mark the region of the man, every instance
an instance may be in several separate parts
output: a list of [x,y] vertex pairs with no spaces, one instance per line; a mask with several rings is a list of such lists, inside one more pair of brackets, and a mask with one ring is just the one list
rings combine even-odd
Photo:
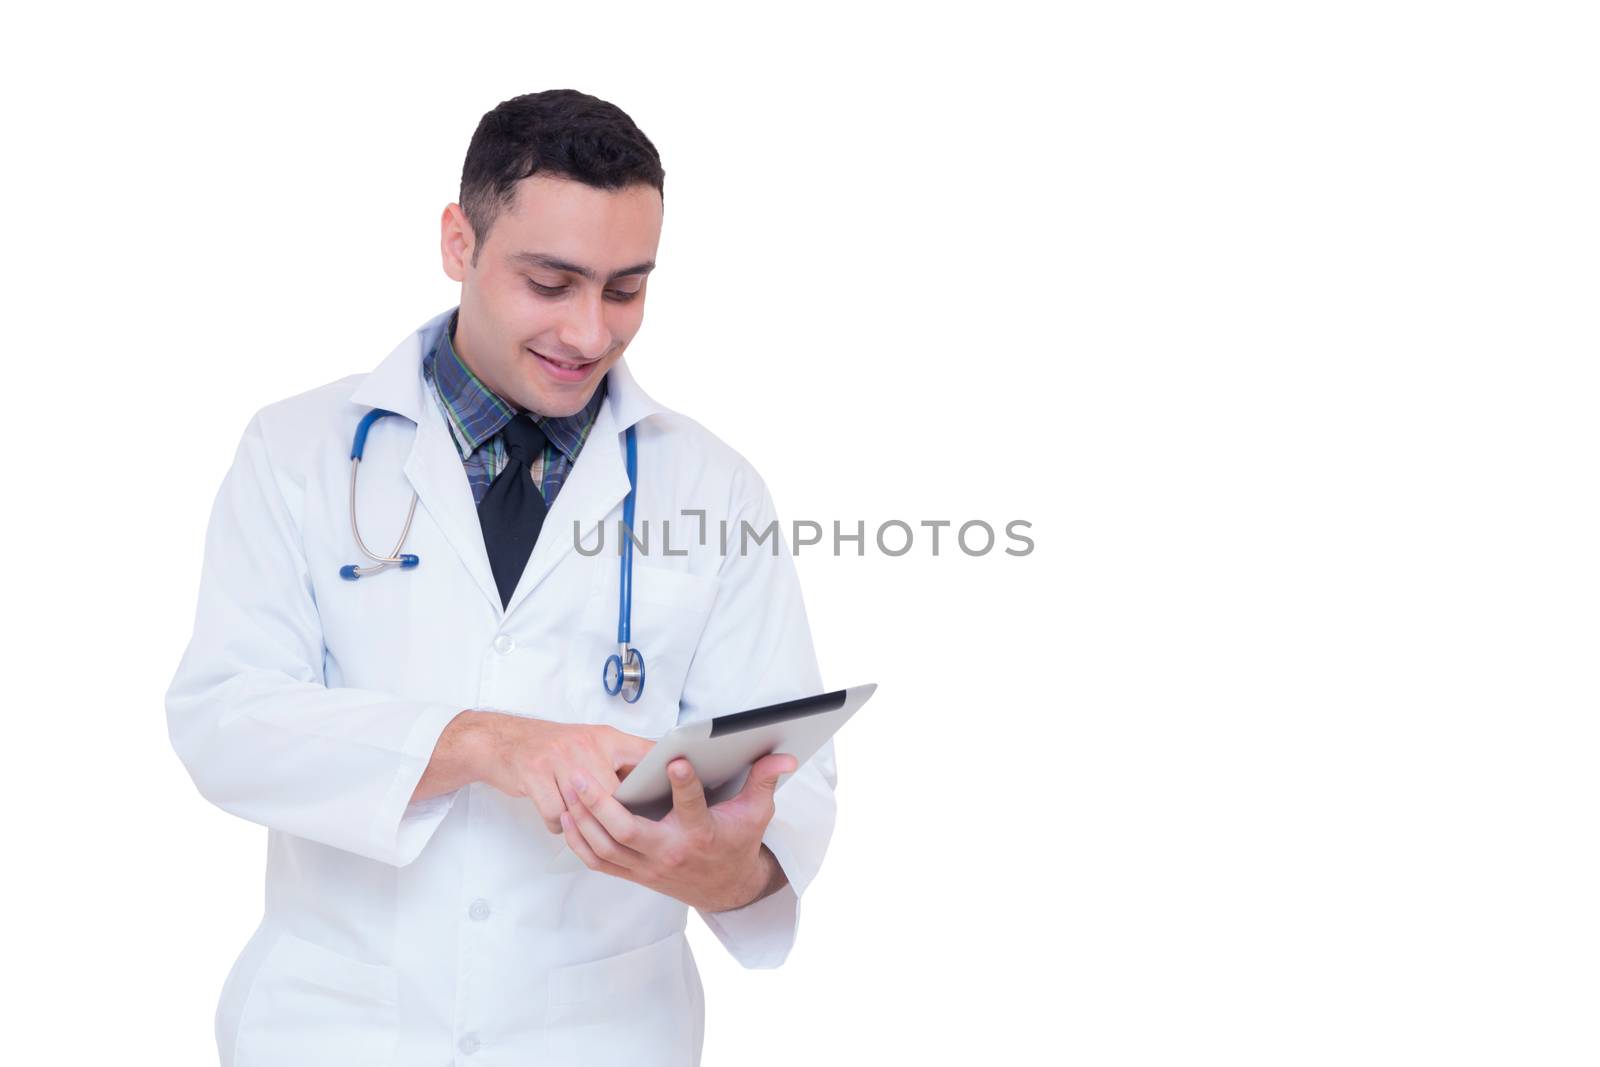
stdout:
[[[459,198],[440,220],[444,272],[461,287],[459,306],[428,321],[373,371],[262,408],[247,428],[212,512],[194,634],[166,697],[172,744],[205,797],[269,830],[266,914],[225,981],[216,1021],[223,1064],[698,1063],[703,1037],[702,989],[682,931],[691,906],[745,967],[778,966],[793,943],[800,894],[818,870],[834,823],[832,744],[799,768],[783,753],[758,760],[738,797],[712,807],[686,759],[670,766],[675,806],[659,823],[635,817],[609,795],[657,737],[684,722],[819,692],[822,687],[791,559],[739,534],[775,526],[773,501],[753,468],[699,425],[658,405],[640,390],[621,357],[640,327],[662,223],[663,172],[654,146],[616,106],[567,89],[516,97],[485,115],[467,150]],[[632,633],[648,664],[644,692],[631,704],[602,687],[601,663],[617,649],[617,524],[628,489],[625,433],[637,436],[636,526],[668,541],[634,556]],[[418,563],[350,574],[351,559],[368,565],[398,539]]]

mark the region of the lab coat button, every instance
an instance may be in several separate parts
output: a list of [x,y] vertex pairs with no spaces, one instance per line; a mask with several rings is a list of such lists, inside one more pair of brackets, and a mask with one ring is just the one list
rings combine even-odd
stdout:
[[465,1055],[472,1055],[479,1049],[480,1045],[479,1040],[475,1034],[470,1033],[463,1036],[458,1043],[458,1047],[461,1053]]
[[514,638],[506,634],[500,634],[494,641],[493,646],[498,653],[502,655],[508,655],[516,648]]
[[479,899],[472,902],[468,913],[471,919],[475,921],[483,921],[490,915],[491,911],[489,904],[486,900]]

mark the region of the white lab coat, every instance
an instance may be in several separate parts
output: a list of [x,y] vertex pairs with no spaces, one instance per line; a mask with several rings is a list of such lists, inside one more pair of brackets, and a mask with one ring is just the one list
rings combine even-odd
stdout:
[[[792,559],[766,545],[743,556],[735,549],[741,520],[762,531],[775,517],[773,501],[751,465],[698,424],[651,401],[619,360],[590,436],[555,502],[509,607],[501,609],[465,472],[420,363],[450,318],[445,311],[407,338],[374,370],[265,407],[249,422],[210,516],[195,630],[166,698],[171,742],[202,794],[218,807],[268,828],[265,915],[224,982],[215,1024],[223,1065],[654,1065],[698,1063],[703,1033],[703,990],[684,933],[688,907],[673,898],[578,865],[527,799],[513,799],[480,782],[417,805],[408,802],[444,726],[463,708],[488,709],[659,736],[681,722],[814,693],[823,689]],[[780,965],[794,940],[800,896],[817,873],[833,827],[835,766],[830,744],[781,785],[765,840],[789,877],[789,887],[742,910],[702,916],[723,945],[747,968]],[[649,553],[635,555],[632,639],[646,657],[647,686],[635,705],[602,692],[601,663],[615,648],[618,596],[616,525],[627,488],[621,433],[638,426],[637,524],[650,526]],[[338,568],[363,559],[353,542],[348,511],[349,450],[357,421],[374,406],[398,413],[372,427],[358,481],[361,534],[375,552],[392,549],[414,488],[421,498],[405,548],[421,565],[345,582]],[[591,557],[574,550],[574,523],[590,549],[604,519],[607,550]],[[736,533],[726,557],[719,548],[721,519]],[[674,553],[666,556],[658,539],[667,520]],[[706,511],[705,545],[696,519],[685,509]]]

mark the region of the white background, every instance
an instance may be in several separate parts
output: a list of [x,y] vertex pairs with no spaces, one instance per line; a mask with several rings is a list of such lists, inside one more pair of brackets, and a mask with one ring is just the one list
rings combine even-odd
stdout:
[[1376,3],[917,7],[521,5],[432,7],[89,5],[9,14],[5,63],[6,523],[7,1058],[16,1062],[213,1062],[211,1015],[223,976],[259,916],[265,834],[200,799],[167,743],[162,696],[189,634],[206,514],[245,422],[263,404],[371,366],[456,294],[438,266],[438,224],[477,118],[502,98],[570,86],[616,102],[655,140],[667,168],[665,229],[647,315],[629,358],[645,388],[706,424],[756,463],[786,519],[1031,521],[1034,554],[799,557],[825,681],[881,683],[877,700],[840,735],[839,829],[784,968],[744,973],[694,925],[708,999],[707,1064],[1060,1062],[1074,1064],[1593,1064],[1600,1055],[1595,656],[1600,619],[1595,297],[1599,262],[1596,35],[1581,5]]

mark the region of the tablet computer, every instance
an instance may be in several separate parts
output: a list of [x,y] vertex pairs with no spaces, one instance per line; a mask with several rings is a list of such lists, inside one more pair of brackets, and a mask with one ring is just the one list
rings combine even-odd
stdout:
[[[657,820],[672,810],[672,792],[666,764],[682,755],[691,762],[704,787],[710,806],[735,797],[743,786],[752,763],[775,751],[790,754],[802,765],[868,700],[877,684],[867,684],[685,724],[664,735],[620,784],[614,796],[636,815]],[[780,791],[790,776],[785,775],[777,783]]]

